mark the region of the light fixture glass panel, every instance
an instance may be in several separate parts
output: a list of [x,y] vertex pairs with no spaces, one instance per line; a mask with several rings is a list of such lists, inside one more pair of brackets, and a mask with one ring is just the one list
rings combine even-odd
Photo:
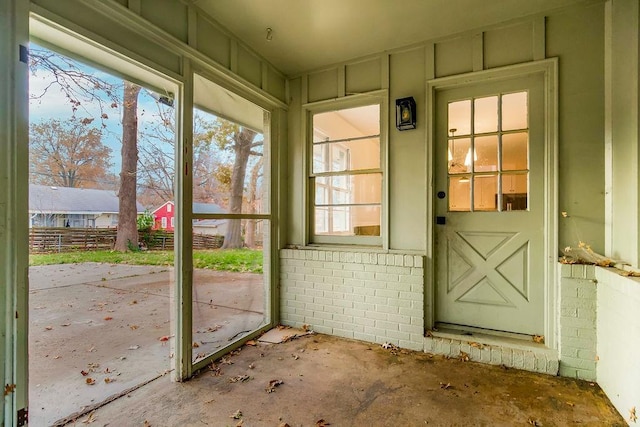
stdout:
[[478,98],[474,100],[474,134],[493,132],[497,132],[498,128],[498,96],[489,96],[491,97]]
[[313,145],[313,173],[336,172],[353,170],[374,169],[380,169],[380,142],[379,138],[361,139],[360,140],[329,143],[319,143]]
[[507,134],[502,136],[502,170],[528,170],[528,132],[520,132],[522,133]]
[[506,174],[502,175],[502,211],[524,210],[528,210],[528,173],[523,174]]
[[469,153],[471,145],[471,138],[463,138],[459,139],[450,139],[448,143],[448,157],[450,157],[448,161],[448,174],[456,174],[471,172],[471,162],[467,160],[467,154]]
[[449,211],[470,211],[471,202],[470,191],[470,176],[453,176],[449,178]]
[[473,177],[474,181],[474,211],[493,211],[497,210],[498,177],[497,175],[477,175]]
[[498,135],[490,135],[492,136],[476,137],[474,141],[474,172],[483,172],[498,171]]
[[527,92],[518,92],[516,93],[506,94],[502,96],[502,130],[505,131],[523,129],[528,129],[528,96]]
[[448,103],[448,126],[449,136],[454,136],[471,135],[471,100],[465,100]]

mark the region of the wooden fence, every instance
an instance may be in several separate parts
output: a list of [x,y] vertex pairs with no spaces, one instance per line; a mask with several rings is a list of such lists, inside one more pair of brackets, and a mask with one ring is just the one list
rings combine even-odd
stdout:
[[[116,229],[87,228],[66,228],[35,227],[30,229],[29,236],[29,248],[31,253],[67,252],[85,250],[112,250],[116,239]],[[139,233],[140,240],[148,250],[171,250],[174,245],[174,233],[159,230]],[[222,247],[224,236],[214,235],[193,234],[193,249],[216,249]]]

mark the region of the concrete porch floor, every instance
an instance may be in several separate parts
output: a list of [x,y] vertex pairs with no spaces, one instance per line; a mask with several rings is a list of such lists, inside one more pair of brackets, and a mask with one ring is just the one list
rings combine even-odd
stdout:
[[[445,358],[424,353],[384,348],[378,345],[317,334],[277,344],[246,345],[215,366],[215,370],[205,370],[186,383],[175,383],[165,376],[77,420],[77,425],[122,426],[312,426],[330,426],[509,425],[561,426],[566,425],[622,426],[626,425],[597,384],[587,382]],[[274,379],[284,382],[269,393],[265,390]]]

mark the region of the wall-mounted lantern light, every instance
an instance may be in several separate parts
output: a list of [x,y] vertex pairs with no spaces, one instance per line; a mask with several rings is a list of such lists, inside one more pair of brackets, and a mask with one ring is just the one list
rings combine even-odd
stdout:
[[408,98],[396,99],[396,126],[398,130],[402,131],[416,128],[416,103],[413,97],[406,97]]

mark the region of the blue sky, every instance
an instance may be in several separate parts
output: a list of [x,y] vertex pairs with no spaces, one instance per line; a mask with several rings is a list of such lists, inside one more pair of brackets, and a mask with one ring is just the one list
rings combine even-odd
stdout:
[[[45,95],[37,99],[31,99],[29,112],[31,124],[47,121],[51,119],[67,120],[73,116],[72,106],[58,85],[51,85],[54,78],[51,73],[44,70],[39,70],[30,74],[29,85],[29,91],[32,97],[41,95],[46,87],[50,86]],[[94,118],[93,125],[98,129],[102,128],[103,135],[102,142],[112,150],[111,159],[113,173],[119,174],[121,163],[120,153],[122,132],[121,117],[122,113],[121,102],[116,109],[111,107],[111,102],[104,93],[98,93],[103,101],[103,109],[108,114],[108,119],[100,119],[101,113],[98,102],[80,99],[82,103],[74,115],[80,118]],[[138,99],[138,122],[139,130],[158,122],[156,102],[147,90],[141,90]],[[117,95],[121,99],[123,81],[119,78],[76,61],[79,69],[83,72],[94,76],[119,87]],[[32,43],[31,48],[44,49]],[[102,127],[103,122],[106,127]]]

